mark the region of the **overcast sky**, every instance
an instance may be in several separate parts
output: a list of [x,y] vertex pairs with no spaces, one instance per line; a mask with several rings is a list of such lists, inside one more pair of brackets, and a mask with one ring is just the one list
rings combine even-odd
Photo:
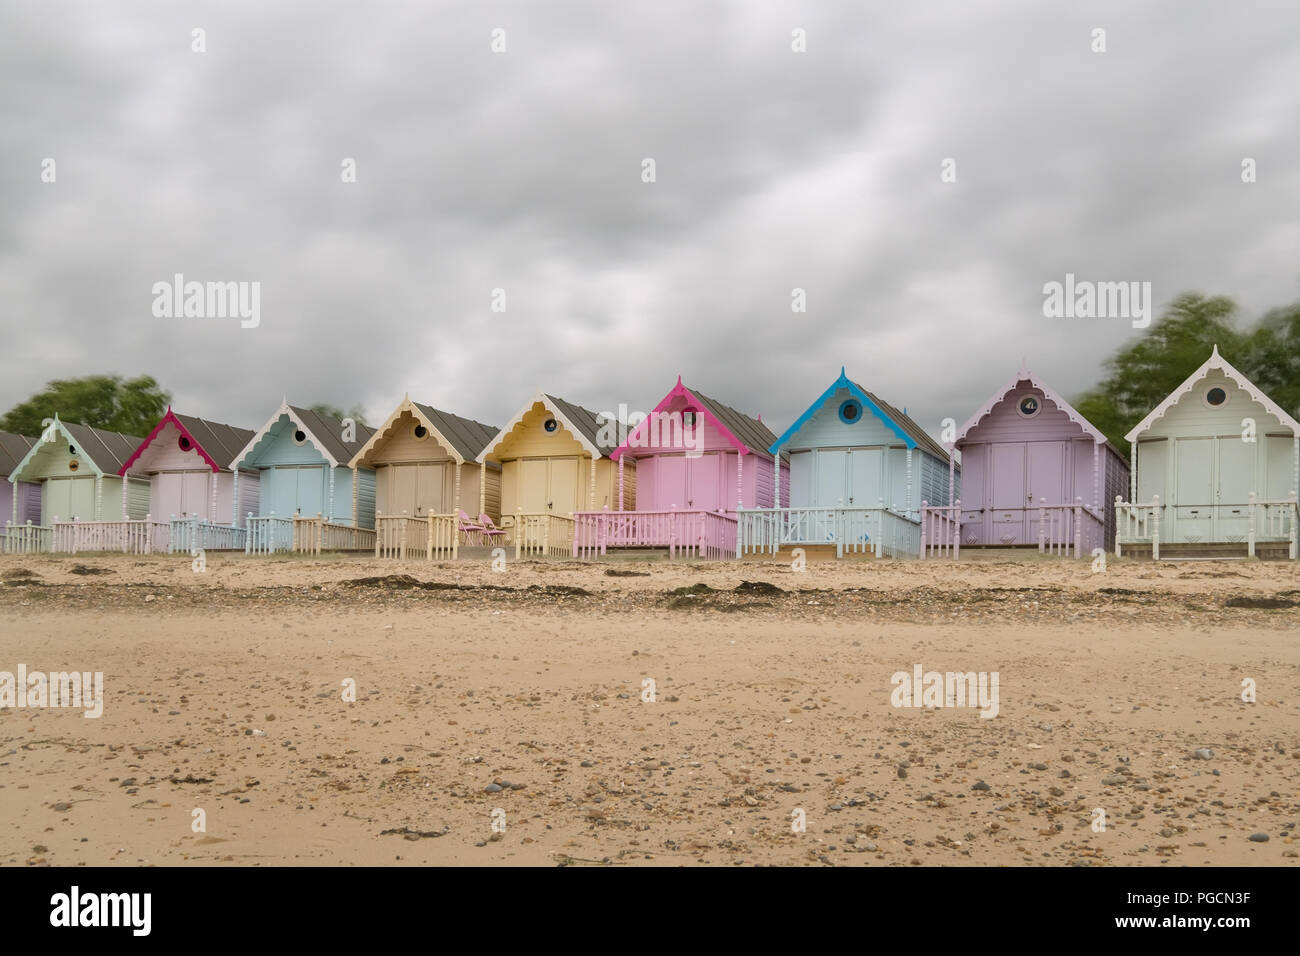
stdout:
[[[1275,2],[779,2],[311,2],[129,3],[6,0],[0,7],[0,411],[56,378],[106,372],[155,375],[181,412],[257,428],[281,401],[363,406],[373,424],[403,397],[500,425],[539,387],[594,409],[651,409],[677,377],[783,430],[847,366],[850,375],[938,434],[944,416],[961,422],[1026,360],[1068,397],[1096,382],[1104,358],[1137,332],[1126,319],[1045,319],[1043,283],[1065,279],[1151,281],[1157,310],[1184,289],[1233,296],[1248,316],[1300,298],[1300,4]],[[242,329],[238,318],[155,318],[153,285],[179,273],[189,281],[260,282],[260,326]],[[1242,159],[1256,160],[1258,182],[1242,183]],[[807,312],[791,312],[792,289],[806,289]],[[505,289],[506,312],[492,312],[493,289]],[[794,30],[806,31],[806,53],[792,51]],[[655,160],[655,183],[642,182],[644,159]],[[944,160],[955,160],[956,182],[942,182]],[[346,158],[356,161],[356,182],[342,182]],[[54,159],[56,181],[42,182],[43,161]],[[492,52],[495,28],[504,30],[505,53]],[[207,52],[192,51],[200,27]]]

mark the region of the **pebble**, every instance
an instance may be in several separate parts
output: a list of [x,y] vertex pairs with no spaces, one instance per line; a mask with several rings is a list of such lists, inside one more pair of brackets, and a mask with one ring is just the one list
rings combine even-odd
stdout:
[[496,793],[502,791],[503,787],[495,783],[490,783],[483,790],[488,793]]
[[1249,841],[1259,843],[1268,842],[1270,838],[1268,834],[1260,832],[1250,834]]
[[1208,760],[1213,758],[1214,752],[1208,748],[1199,748],[1194,753],[1194,759]]
[[987,791],[991,790],[991,786],[984,781],[980,780],[970,788],[973,790],[978,791]]

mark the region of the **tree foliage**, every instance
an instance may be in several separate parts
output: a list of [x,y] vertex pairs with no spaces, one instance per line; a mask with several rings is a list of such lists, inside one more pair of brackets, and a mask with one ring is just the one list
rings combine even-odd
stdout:
[[126,381],[119,375],[95,375],[74,379],[59,379],[48,382],[43,390],[10,409],[0,420],[0,430],[35,436],[42,432],[44,420],[58,416],[61,420],[76,424],[85,424],[133,436],[146,436],[165,412],[172,396],[160,388],[154,377],[143,375]]

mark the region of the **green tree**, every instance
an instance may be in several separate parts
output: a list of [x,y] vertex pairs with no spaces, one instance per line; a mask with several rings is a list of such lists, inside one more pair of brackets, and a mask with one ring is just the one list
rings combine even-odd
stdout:
[[1269,311],[1262,317],[1243,343],[1241,357],[1225,353],[1225,357],[1276,403],[1294,417],[1300,416],[1300,302]]
[[354,406],[346,412],[335,406],[325,403],[320,403],[309,406],[310,410],[322,415],[331,416],[337,419],[351,418],[357,425],[365,425],[363,408],[359,404]]
[[[1237,305],[1224,296],[1207,297],[1198,293],[1184,293],[1175,299],[1152,327],[1106,362],[1107,376],[1096,386],[1079,397],[1074,404],[1078,411],[1102,431],[1121,451],[1126,451],[1125,434],[1173,391],[1206,360],[1215,345],[1236,368],[1267,391],[1253,362],[1264,357],[1263,342],[1250,346],[1257,333],[1243,333],[1236,328]],[[1295,326],[1293,334],[1300,336],[1300,325]]]
[[146,375],[127,380],[117,375],[96,375],[75,379],[61,379],[48,382],[43,390],[10,409],[0,420],[0,430],[35,436],[41,433],[44,420],[56,416],[66,422],[89,425],[133,436],[146,436],[166,411],[171,398],[169,393],[161,389],[155,379]]

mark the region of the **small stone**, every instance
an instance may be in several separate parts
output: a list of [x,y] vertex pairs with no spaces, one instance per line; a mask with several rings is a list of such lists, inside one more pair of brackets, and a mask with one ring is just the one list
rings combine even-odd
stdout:
[[1268,834],[1261,832],[1250,834],[1249,840],[1252,842],[1261,843],[1268,842],[1270,838]]
[[1195,759],[1206,760],[1213,759],[1214,753],[1210,748],[1200,748],[1195,750],[1193,755]]
[[970,788],[975,791],[987,791],[991,790],[991,786],[984,781],[980,780]]
[[487,785],[484,789],[485,792],[490,793],[495,793],[500,792],[504,789],[501,786],[495,783],[492,783]]

